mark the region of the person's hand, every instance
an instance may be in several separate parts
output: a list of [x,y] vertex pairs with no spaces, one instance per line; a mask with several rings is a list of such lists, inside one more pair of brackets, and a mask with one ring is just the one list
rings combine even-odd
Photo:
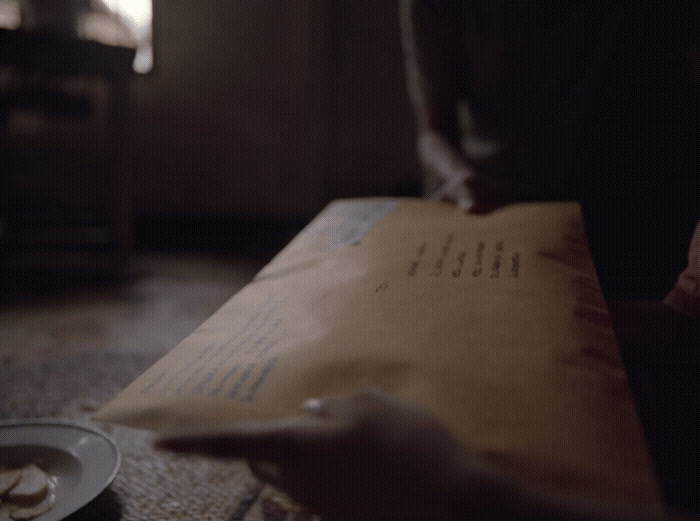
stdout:
[[227,432],[198,434],[159,440],[155,446],[168,450],[199,453],[223,457],[245,457],[256,476],[286,491],[290,497],[314,511],[331,519],[407,519],[454,518],[455,508],[460,510],[459,518],[472,518],[472,513],[461,510],[477,508],[459,504],[465,490],[475,490],[475,497],[485,497],[478,464],[442,424],[416,408],[378,392],[364,392],[345,399],[308,400],[304,407],[306,415],[271,423],[244,425]]
[[156,447],[168,450],[247,459],[252,470],[260,478],[287,492],[292,498],[326,519],[370,520],[413,519],[513,520],[534,519],[542,521],[615,521],[671,519],[656,511],[610,508],[589,502],[575,502],[544,494],[486,464],[480,456],[464,448],[443,425],[431,416],[412,406],[379,392],[367,391],[344,399],[308,400],[304,405],[306,415],[269,423],[241,425],[226,432],[212,432],[165,438],[156,442]]
[[433,194],[429,194],[429,198],[440,200],[455,202],[462,208],[472,213],[486,213],[502,205],[495,190],[468,165],[457,148],[446,140],[443,135],[433,129],[425,129],[418,136],[418,155],[422,165],[430,174],[443,182]]
[[664,303],[676,311],[700,321],[700,221],[695,228],[690,244],[688,254],[688,263],[686,268],[679,276],[675,285],[665,298]]

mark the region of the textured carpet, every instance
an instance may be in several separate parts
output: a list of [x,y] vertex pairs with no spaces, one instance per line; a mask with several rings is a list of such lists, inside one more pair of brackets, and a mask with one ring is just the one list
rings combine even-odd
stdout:
[[248,281],[262,266],[267,259],[254,256],[217,257],[192,255],[146,255],[136,258],[130,282],[114,286],[98,286],[29,297],[6,303],[0,309],[0,419],[51,417],[70,419],[94,425],[106,431],[117,443],[123,458],[121,469],[111,486],[91,503],[69,518],[73,521],[102,519],[137,521],[193,520],[210,521],[304,520],[312,517],[288,501],[284,496],[256,481],[243,462],[230,462],[195,456],[182,456],[154,451],[151,445],[152,433],[92,422],[92,414],[193,330]]

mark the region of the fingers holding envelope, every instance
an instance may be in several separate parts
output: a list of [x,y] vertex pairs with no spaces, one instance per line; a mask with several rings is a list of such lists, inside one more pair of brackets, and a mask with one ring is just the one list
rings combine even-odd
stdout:
[[155,445],[161,449],[206,454],[221,457],[242,457],[247,459],[252,471],[260,478],[287,492],[292,498],[318,513],[335,518],[365,519],[397,515],[396,508],[405,509],[409,519],[425,507],[445,500],[441,496],[447,480],[454,480],[461,470],[465,452],[461,446],[441,424],[420,410],[381,393],[368,391],[347,398],[307,400],[303,407],[304,415],[275,422],[243,425],[227,432],[195,434],[161,439]]
[[488,213],[504,204],[500,199],[498,191],[492,186],[489,181],[468,164],[459,150],[456,146],[448,142],[442,134],[434,130],[423,130],[418,137],[418,155],[423,168],[442,183],[433,193],[428,196],[430,199],[453,202],[465,211],[478,214]]

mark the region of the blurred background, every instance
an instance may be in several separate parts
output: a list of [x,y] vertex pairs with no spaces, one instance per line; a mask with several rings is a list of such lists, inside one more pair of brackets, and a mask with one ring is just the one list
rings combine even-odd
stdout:
[[[244,285],[330,200],[340,197],[419,194],[420,184],[415,148],[415,126],[405,87],[397,1],[389,0],[279,0],[272,2],[195,0],[0,0],[0,420],[49,416],[89,423],[91,415],[200,325]],[[121,471],[107,490],[69,519],[73,520],[116,519],[293,519],[275,502],[280,493],[262,488],[244,465],[190,458],[184,473],[181,459],[153,450],[142,432],[103,425],[116,440],[123,456]]]
[[421,179],[415,157],[415,128],[404,81],[397,2],[386,0],[280,0],[267,3],[164,0],[0,0],[0,237],[3,292],[7,295],[127,273],[139,251],[222,251],[239,253],[250,248],[276,251],[332,198],[374,195],[418,195]]

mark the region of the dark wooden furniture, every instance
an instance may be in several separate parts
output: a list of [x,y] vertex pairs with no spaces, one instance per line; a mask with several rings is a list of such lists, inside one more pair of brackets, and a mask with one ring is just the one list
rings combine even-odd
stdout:
[[128,88],[135,48],[111,45],[67,35],[0,29],[0,193],[0,260],[5,288],[19,285],[18,276],[28,275],[49,280],[88,275],[119,275],[127,265],[131,246],[129,180],[122,161],[124,147],[128,132]]

